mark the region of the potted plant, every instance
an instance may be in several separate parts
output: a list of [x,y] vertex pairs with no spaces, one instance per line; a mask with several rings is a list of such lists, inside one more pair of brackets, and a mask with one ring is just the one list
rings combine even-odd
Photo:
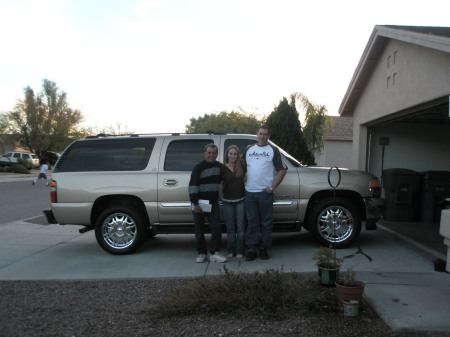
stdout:
[[312,259],[316,261],[319,277],[321,284],[328,285],[334,285],[339,278],[339,272],[341,264],[344,259],[336,257],[336,252],[331,245],[329,247],[321,246],[318,250],[313,253]]
[[361,303],[364,290],[365,286],[365,283],[361,281],[355,280],[355,273],[351,267],[343,274],[343,278],[336,281],[335,285],[337,290],[340,304],[343,305],[345,301],[358,301]]

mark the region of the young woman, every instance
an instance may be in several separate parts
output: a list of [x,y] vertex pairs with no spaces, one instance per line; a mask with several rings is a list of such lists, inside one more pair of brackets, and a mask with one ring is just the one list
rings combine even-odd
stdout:
[[223,212],[227,230],[227,249],[229,258],[236,256],[236,258],[243,258],[244,254],[245,220],[245,213],[244,200],[245,192],[244,183],[245,169],[242,164],[240,157],[239,149],[236,145],[232,145],[226,150],[225,159],[225,163],[229,171],[224,174],[223,187]]

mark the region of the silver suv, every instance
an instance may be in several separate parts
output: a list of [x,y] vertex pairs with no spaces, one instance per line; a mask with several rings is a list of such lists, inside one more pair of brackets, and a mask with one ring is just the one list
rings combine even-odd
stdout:
[[[164,135],[139,135],[116,137],[93,137],[76,141],[65,150],[52,171],[51,210],[44,210],[50,223],[69,224],[86,226],[79,231],[95,230],[96,239],[102,248],[113,254],[125,254],[133,252],[141,246],[148,235],[155,235],[159,233],[194,233],[193,221],[189,206],[188,184],[193,166],[201,160],[204,146],[214,142],[219,148],[218,160],[223,162],[226,148],[234,143],[243,152],[246,147],[257,142],[256,136],[237,134],[168,134]],[[304,166],[286,152],[280,149],[288,171],[282,183],[275,192],[274,211],[274,232],[298,232],[303,227],[310,231],[321,244],[343,247],[356,240],[364,222],[367,229],[375,229],[377,221],[381,215],[383,205],[377,178],[368,173],[343,169],[334,171],[329,168]]]
[[19,158],[24,159],[24,160],[29,162],[31,167],[31,168],[35,168],[39,167],[39,161],[38,157],[34,153],[26,152],[21,152],[17,151],[15,152],[7,152],[0,157],[0,166],[11,166],[17,164]]

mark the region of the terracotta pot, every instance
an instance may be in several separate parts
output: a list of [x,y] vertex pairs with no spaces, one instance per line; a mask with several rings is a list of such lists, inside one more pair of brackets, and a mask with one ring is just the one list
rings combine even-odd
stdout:
[[343,306],[343,301],[350,300],[355,300],[360,302],[358,303],[361,303],[364,290],[365,286],[365,283],[360,281],[355,281],[353,282],[357,285],[353,286],[345,286],[342,281],[337,281],[335,284],[339,299],[339,304]]
[[335,268],[323,268],[325,267],[318,266],[318,271],[320,283],[324,285],[334,285],[337,280],[339,279],[339,267]]

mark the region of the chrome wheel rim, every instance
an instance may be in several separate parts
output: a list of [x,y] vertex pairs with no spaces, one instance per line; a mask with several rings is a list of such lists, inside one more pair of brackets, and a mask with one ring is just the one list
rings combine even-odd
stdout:
[[102,225],[102,230],[103,238],[106,244],[111,247],[115,249],[124,249],[132,245],[135,239],[136,235],[136,225],[133,219],[129,215],[122,213],[116,213],[112,214],[105,219]]
[[351,235],[353,231],[354,225],[354,220],[352,214],[348,210],[343,207],[339,206],[331,206],[324,209],[320,215],[317,224],[320,235],[326,240],[331,243],[340,243],[346,241]]

